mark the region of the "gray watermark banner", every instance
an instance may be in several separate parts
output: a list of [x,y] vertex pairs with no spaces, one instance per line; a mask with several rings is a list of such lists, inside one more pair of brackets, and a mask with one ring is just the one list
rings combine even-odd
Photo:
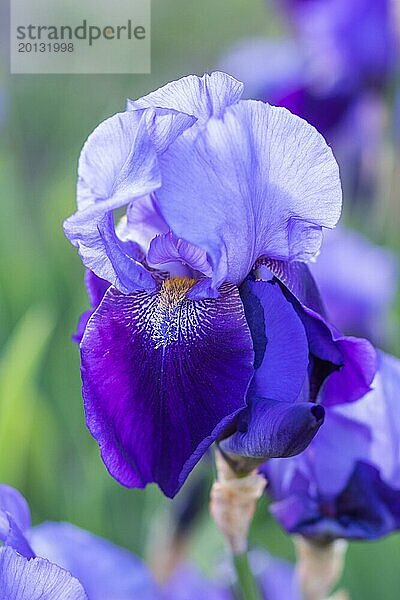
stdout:
[[18,74],[120,74],[151,73],[151,0],[11,0],[10,41],[11,73]]

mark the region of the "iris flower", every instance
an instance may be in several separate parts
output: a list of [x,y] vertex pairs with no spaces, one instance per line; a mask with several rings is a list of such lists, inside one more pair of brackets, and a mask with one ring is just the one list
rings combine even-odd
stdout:
[[[342,131],[350,121],[356,124],[358,112],[367,113],[370,104],[360,97],[359,89],[350,90],[336,81],[333,86],[331,78],[325,82],[323,77],[328,73],[332,76],[333,68],[331,64],[323,73],[315,72],[313,56],[311,58],[302,40],[282,37],[277,39],[259,38],[245,39],[235,44],[220,60],[220,66],[244,81],[254,97],[262,99],[278,106],[282,106],[314,125],[335,148],[340,147]],[[357,124],[357,136],[360,137],[363,132]],[[320,48],[315,48],[316,57],[320,58]]]
[[318,435],[302,455],[284,460],[272,460],[262,468],[270,482],[270,493],[274,501],[271,507],[272,513],[289,533],[298,533],[307,537],[327,541],[337,538],[364,539],[377,539],[400,528],[400,414],[398,398],[400,382],[400,359],[379,352],[379,367],[371,390],[366,396],[354,403],[343,405],[330,404],[335,400],[329,394],[322,398],[326,405],[326,422]]
[[4,484],[0,484],[0,542],[4,542],[0,549],[0,598],[6,600],[129,600],[136,598],[147,600],[155,600],[161,597],[147,569],[142,562],[128,551],[71,524],[47,522],[31,528],[30,512],[27,502],[18,491]]
[[340,165],[344,189],[350,191],[350,200],[373,198],[377,191],[377,158],[382,149],[387,91],[394,83],[399,54],[399,46],[395,28],[394,3],[390,0],[277,0],[271,3],[281,13],[294,34],[293,39],[286,38],[270,40],[261,38],[240,41],[220,62],[221,66],[250,85],[253,96],[286,108],[305,119],[316,127],[332,145]]
[[371,103],[375,95],[380,96],[395,75],[399,48],[395,27],[394,8],[391,0],[278,0],[272,3],[291,26],[295,35],[295,41],[255,40],[246,43],[242,42],[221,62],[237,74],[251,80],[254,92],[259,96],[263,94],[265,99],[286,107],[310,122],[332,142],[339,128],[349,117],[354,123],[357,110],[363,112],[366,119],[368,109],[373,118]]
[[112,476],[127,487],[141,487],[155,481],[168,497],[176,494],[193,468],[213,442],[223,440],[223,450],[262,460],[272,456],[290,456],[304,449],[323,422],[324,409],[316,404],[320,386],[328,375],[343,377],[341,401],[353,401],[368,390],[374,374],[374,353],[367,341],[344,337],[326,322],[320,298],[306,263],[320,251],[323,227],[334,228],[341,211],[341,190],[337,165],[323,137],[311,126],[285,109],[258,102],[241,100],[243,85],[223,72],[185,77],[127,105],[127,110],[108,119],[97,128],[85,144],[79,162],[78,211],[64,222],[65,234],[76,247],[87,270],[92,310],[82,318],[77,336],[80,343],[83,394],[87,426],[99,444],[102,458]]
[[365,336],[374,343],[380,345],[389,339],[394,327],[390,320],[390,311],[393,306],[397,288],[399,266],[396,254],[382,246],[376,245],[357,232],[342,227],[338,227],[325,236],[324,243],[320,256],[310,267],[322,295],[331,321],[343,331],[347,333]]
[[319,0],[279,0],[274,4],[290,21],[296,33],[303,41],[313,58],[315,69],[319,68],[319,75],[322,81],[330,78],[333,85],[340,85],[345,92],[367,87],[379,89],[385,86],[389,78],[394,74],[398,48],[398,42],[396,38],[395,9],[391,0]]

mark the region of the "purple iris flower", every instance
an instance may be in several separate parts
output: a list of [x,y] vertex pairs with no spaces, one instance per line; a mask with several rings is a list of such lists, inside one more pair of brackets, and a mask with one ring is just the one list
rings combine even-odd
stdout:
[[[238,44],[221,62],[222,66],[253,86],[253,94],[273,104],[285,107],[314,125],[330,143],[337,144],[350,122],[353,130],[357,129],[361,144],[368,143],[372,130],[377,135],[375,121],[380,120],[382,109],[378,100],[390,80],[395,74],[398,51],[391,0],[291,0],[279,1],[275,5],[286,16],[294,27],[295,40],[252,40]],[[373,123],[365,124],[366,118]]]
[[[202,600],[206,598],[210,600],[235,600],[234,588],[235,578],[230,569],[220,568],[220,578],[216,581],[207,580],[194,566],[184,564],[179,567],[170,579],[164,589],[164,600]],[[250,566],[258,584],[259,590],[265,600],[300,600],[301,596],[294,566],[290,563],[272,556],[262,550],[256,549],[249,552]]]
[[379,88],[385,86],[389,77],[393,75],[395,70],[398,48],[396,36],[394,6],[391,0],[318,0],[277,0],[276,5],[290,20],[297,34],[309,52],[319,81],[330,80],[332,86],[339,86],[350,91],[364,87]]
[[239,42],[221,60],[221,66],[244,81],[254,97],[258,97],[275,105],[284,107],[303,118],[316,127],[330,143],[334,143],[340,132],[341,125],[345,122],[358,98],[357,94],[340,86],[332,86],[317,79],[305,47],[300,41],[283,38],[273,40],[257,38]]
[[396,255],[388,249],[374,244],[357,232],[340,227],[326,234],[321,253],[316,261],[309,266],[321,292],[330,320],[343,331],[349,334],[365,336],[380,345],[389,336],[389,312],[396,294],[398,277],[398,261]]
[[385,120],[384,91],[394,79],[398,57],[398,43],[395,31],[392,0],[277,0],[274,4],[289,22],[295,34],[294,39],[268,40],[255,39],[241,42],[220,61],[221,66],[250,85],[252,95],[276,105],[285,107],[314,125],[333,147],[340,165],[344,187],[349,190],[352,199],[372,198],[376,192],[377,168],[377,155],[381,148]]
[[32,528],[29,508],[25,500],[18,491],[4,484],[0,484],[0,541],[4,544],[0,549],[0,600],[82,600],[130,600],[134,598],[142,598],[146,600],[156,600],[160,595],[147,569],[140,560],[127,551],[107,541],[68,523],[54,523],[48,522]]
[[303,454],[293,458],[271,460],[263,468],[270,482],[270,492],[274,501],[270,510],[287,531],[322,540],[331,540],[336,538],[375,539],[400,528],[400,406],[398,400],[400,381],[400,360],[380,352],[378,369],[372,390],[363,398],[351,404],[334,405],[330,392],[322,397],[326,404],[326,420],[323,428]]
[[376,191],[378,155],[382,145],[384,126],[384,100],[382,94],[371,88],[353,89],[319,80],[303,45],[297,40],[279,39],[275,40],[259,39],[251,39],[240,42],[220,60],[220,66],[245,81],[253,97],[257,97],[278,106],[283,106],[306,120],[317,128],[333,148],[340,167],[343,186],[351,200],[367,200],[374,197]]
[[[141,487],[156,481],[167,496],[175,495],[194,466],[214,441],[223,439],[223,450],[262,460],[272,456],[290,456],[304,449],[323,422],[324,409],[315,404],[320,386],[328,375],[342,378],[341,402],[353,401],[366,393],[374,376],[374,351],[367,341],[344,337],[325,322],[321,299],[305,262],[319,252],[323,227],[334,228],[340,214],[341,194],[337,165],[323,138],[313,127],[284,109],[259,102],[241,100],[243,84],[219,71],[203,77],[187,76],[127,105],[127,110],[103,122],[87,140],[79,162],[78,211],[63,224],[67,237],[77,248],[84,264],[94,275],[88,274],[93,314],[80,325],[81,370],[87,426],[98,442],[104,462],[113,477],[128,487]],[[125,207],[127,213],[116,223],[116,211]]]

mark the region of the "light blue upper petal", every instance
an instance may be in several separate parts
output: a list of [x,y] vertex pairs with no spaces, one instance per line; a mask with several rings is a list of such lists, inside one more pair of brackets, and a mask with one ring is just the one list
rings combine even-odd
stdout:
[[[77,193],[77,203],[79,209],[83,209],[92,204],[115,197],[116,193],[121,197],[121,187],[131,199],[138,196],[137,190],[144,182],[139,176],[144,165],[149,163],[146,159],[148,153],[154,161],[154,151],[159,153],[164,151],[173,140],[194,123],[194,118],[173,110],[151,110],[131,111],[117,114],[107,119],[98,126],[88,138],[83,148],[79,159]],[[144,152],[145,148],[139,144],[143,136],[150,141],[153,152],[149,148]],[[137,154],[140,148],[142,154]],[[139,164],[135,165],[139,157]]]
[[136,598],[143,600],[154,600],[159,597],[155,585],[147,568],[141,561],[128,551],[115,545],[108,541],[68,523],[54,523],[48,522],[33,528],[30,536],[31,542],[37,554],[66,569],[81,582],[90,600],[132,600]]
[[221,117],[225,108],[240,101],[243,91],[243,84],[227,74],[218,71],[201,77],[191,75],[169,83],[157,90],[135,101],[128,100],[127,109],[133,111],[140,109],[151,107],[171,108],[194,116],[202,123],[212,116]]
[[254,101],[242,101],[228,108],[220,119],[211,118],[195,138],[194,131],[187,132],[172,144],[160,160],[163,184],[156,192],[157,205],[175,235],[201,247],[208,253],[213,267],[215,288],[225,280],[237,284],[242,282],[259,256],[288,260],[308,260],[318,252],[322,239],[322,227],[334,227],[339,219],[341,208],[341,189],[338,168],[331,151],[320,134],[311,126],[285,109]]
[[88,600],[84,590],[78,580],[74,578],[65,570],[41,558],[26,559],[10,548],[0,548],[0,600]]
[[162,184],[158,164],[157,155],[165,151],[169,144],[187,128],[193,124],[194,118],[175,111],[149,109],[141,111],[117,114],[100,125],[89,138],[84,147],[80,158],[77,195],[78,199],[78,211],[64,222],[64,230],[67,237],[77,248],[84,264],[98,276],[112,284],[125,293],[138,289],[155,290],[155,283],[150,273],[130,255],[129,250],[116,235],[114,223],[114,211],[149,194]]
[[77,191],[77,205],[81,210],[94,203],[112,197],[115,182],[128,158],[132,152],[138,131],[140,121],[143,113],[119,113],[107,119],[98,126],[88,138],[84,145],[79,159]]

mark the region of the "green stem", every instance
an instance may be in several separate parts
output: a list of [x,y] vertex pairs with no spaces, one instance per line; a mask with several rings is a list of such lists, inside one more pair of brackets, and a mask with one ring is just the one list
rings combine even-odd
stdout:
[[233,561],[237,578],[238,586],[241,592],[243,600],[262,600],[256,581],[250,567],[247,553],[233,555]]

